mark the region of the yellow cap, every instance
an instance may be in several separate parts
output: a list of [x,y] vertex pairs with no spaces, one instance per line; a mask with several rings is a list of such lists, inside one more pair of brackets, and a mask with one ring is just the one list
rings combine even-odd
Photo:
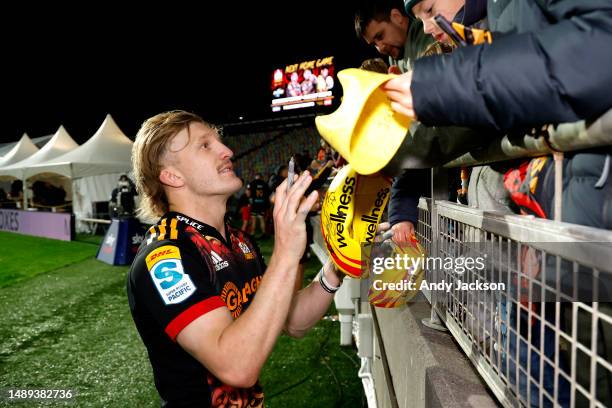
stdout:
[[357,173],[366,175],[375,173],[386,166],[399,148],[407,134],[412,119],[392,110],[387,95],[380,89],[380,85],[396,76],[389,74],[382,74],[353,68],[340,71],[338,77],[344,91],[343,101],[338,109],[331,114],[316,117],[315,121],[318,131],[325,140],[349,162]]

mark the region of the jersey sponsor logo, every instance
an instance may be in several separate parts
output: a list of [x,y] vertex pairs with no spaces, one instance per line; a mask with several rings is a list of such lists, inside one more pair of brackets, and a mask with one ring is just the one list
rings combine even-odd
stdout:
[[211,250],[210,252],[212,260],[213,260],[216,272],[229,266],[229,262],[225,260],[222,259],[215,251]]
[[176,258],[180,259],[180,253],[178,247],[171,245],[164,245],[151,252],[146,258],[146,263],[149,270],[159,261],[163,259]]
[[255,258],[254,254],[252,253],[250,249],[245,243],[240,241],[238,244],[239,247],[242,251],[245,259],[250,260]]
[[255,294],[260,284],[262,277],[258,276],[253,278],[249,281],[245,282],[241,289],[238,288],[234,282],[226,282],[221,292],[221,298],[226,304],[233,317],[235,318],[239,317],[245,303],[249,302],[254,294]]
[[197,222],[192,220],[187,217],[181,215],[177,215],[176,218],[177,220],[195,228],[199,231],[200,231],[204,228],[203,225],[202,225]]
[[226,282],[221,292],[221,298],[226,304],[230,312],[234,318],[237,318],[240,314],[242,310],[242,303],[241,294],[236,285],[232,282]]
[[146,263],[155,286],[166,305],[181,303],[192,295],[195,291],[196,287],[188,274],[184,272],[179,249],[174,246],[167,245],[159,248],[149,254],[146,258]]

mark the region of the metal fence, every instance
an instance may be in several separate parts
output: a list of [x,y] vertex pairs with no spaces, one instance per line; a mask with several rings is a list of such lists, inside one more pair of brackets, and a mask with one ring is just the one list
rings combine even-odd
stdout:
[[[486,254],[485,269],[466,270],[461,275],[451,268],[439,267],[427,269],[427,282],[451,282],[453,290],[425,293],[434,311],[445,324],[502,405],[509,407],[612,407],[612,303],[608,297],[612,275],[612,232],[531,217],[490,213],[445,201],[422,200],[419,206],[419,223],[416,235],[431,257],[452,258]],[[506,287],[499,291],[466,290],[455,289],[458,282],[503,283]]]

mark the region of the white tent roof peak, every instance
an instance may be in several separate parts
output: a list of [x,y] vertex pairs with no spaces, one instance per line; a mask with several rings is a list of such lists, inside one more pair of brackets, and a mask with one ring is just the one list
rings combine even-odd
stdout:
[[0,160],[0,167],[7,166],[20,161],[30,156],[39,150],[26,133],[24,133],[18,143],[4,156]]
[[92,137],[82,145],[67,153],[46,162],[29,167],[26,171],[26,177],[45,172],[51,172],[71,178],[77,178],[103,174],[128,172],[131,168],[131,148],[133,143],[121,130],[110,115],[107,115],[104,121]]
[[103,122],[98,129],[86,144],[92,141],[102,137],[108,139],[113,139],[119,141],[124,141],[129,140],[127,137],[118,126],[110,114],[107,114]]
[[64,127],[60,126],[50,140],[38,151],[29,157],[11,165],[0,168],[0,178],[4,178],[4,176],[8,176],[22,179],[26,168],[36,164],[45,162],[77,148],[79,145],[70,136]]
[[63,126],[60,126],[50,140],[38,151],[25,159],[11,165],[0,168],[0,178],[7,176],[18,178],[22,178],[27,167],[40,163],[42,163],[64,154],[78,147],[78,145],[72,138]]
[[[35,156],[37,157],[36,163],[40,163],[44,161],[58,156],[72,150],[78,146],[78,145],[64,127],[62,124],[60,126],[51,139]],[[35,164],[33,162],[28,162],[27,164]],[[24,162],[19,164],[26,164],[24,160]]]

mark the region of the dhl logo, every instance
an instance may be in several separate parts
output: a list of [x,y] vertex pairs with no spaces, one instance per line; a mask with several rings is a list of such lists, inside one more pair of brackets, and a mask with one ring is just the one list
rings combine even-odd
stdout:
[[146,263],[149,270],[159,261],[163,259],[181,259],[180,252],[176,246],[166,245],[155,250],[149,254],[146,258]]

